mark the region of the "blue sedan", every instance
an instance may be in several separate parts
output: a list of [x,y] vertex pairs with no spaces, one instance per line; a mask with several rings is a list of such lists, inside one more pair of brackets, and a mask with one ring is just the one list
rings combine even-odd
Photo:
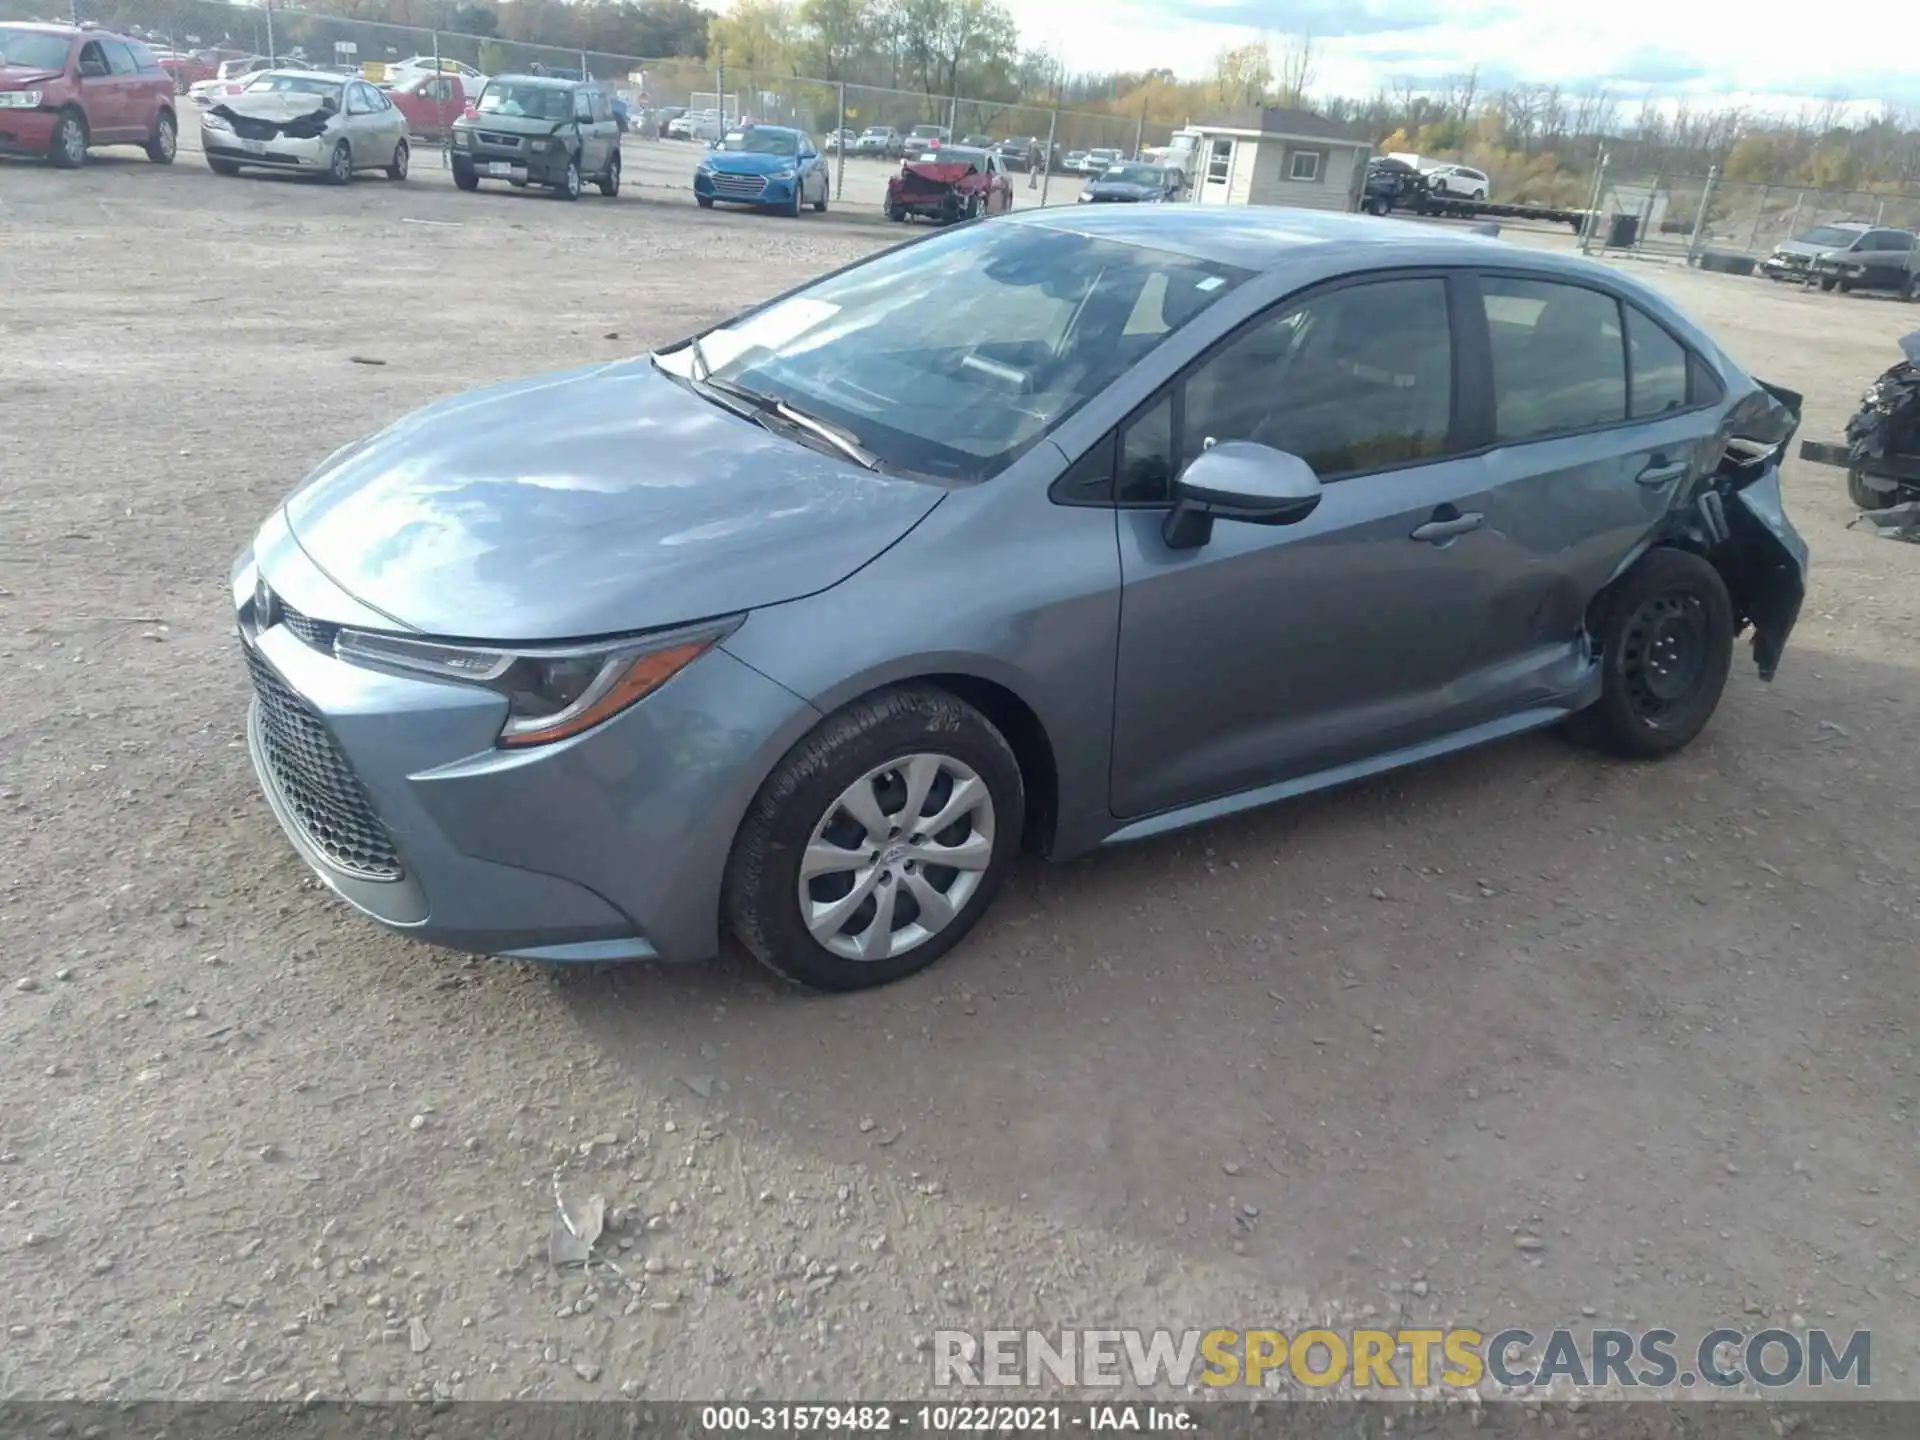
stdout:
[[796,217],[804,204],[821,213],[828,208],[829,175],[813,139],[799,129],[767,125],[753,125],[730,133],[697,166],[694,183],[697,202],[703,208],[710,208],[718,201],[771,209]]

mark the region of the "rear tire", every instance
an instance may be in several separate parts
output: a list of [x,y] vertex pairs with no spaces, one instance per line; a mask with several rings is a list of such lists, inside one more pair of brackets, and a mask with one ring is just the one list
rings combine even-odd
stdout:
[[149,160],[156,164],[171,165],[177,154],[177,124],[171,113],[163,110],[159,112],[156,118],[154,133],[145,148]]
[[52,139],[49,152],[49,160],[58,168],[77,168],[85,162],[90,138],[84,116],[77,110],[70,108],[61,112]]
[[406,140],[402,139],[396,146],[392,163],[386,168],[385,173],[389,180],[402,183],[408,178],[410,159],[410,148]]
[[[1016,862],[1025,815],[1024,781],[1014,752],[999,731],[975,708],[943,690],[913,687],[882,691],[829,717],[791,751],[761,788],[736,838],[725,879],[724,906],[729,925],[754,958],[788,979],[824,991],[858,990],[900,979],[934,963],[963,939],[990,904]],[[944,866],[918,857],[942,850],[968,857],[965,866]],[[917,831],[914,822],[955,814],[937,833]],[[802,879],[809,853],[826,857]],[[919,810],[908,814],[916,783],[921,787]],[[846,901],[855,906],[836,916],[827,910]],[[849,857],[844,867],[831,863],[837,851]],[[865,809],[872,825],[855,818],[854,809]],[[850,796],[872,803],[848,806]]]
[[1734,614],[1725,584],[1715,567],[1696,555],[1666,546],[1650,550],[1598,600],[1590,632],[1600,651],[1602,690],[1599,700],[1567,721],[1567,733],[1579,743],[1622,758],[1657,759],[1679,752],[1701,732],[1716,709],[1729,675],[1734,639]]

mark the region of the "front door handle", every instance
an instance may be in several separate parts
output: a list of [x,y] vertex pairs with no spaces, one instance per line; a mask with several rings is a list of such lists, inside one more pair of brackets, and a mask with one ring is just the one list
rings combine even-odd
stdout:
[[1637,474],[1636,479],[1640,485],[1653,488],[1670,484],[1683,478],[1688,474],[1691,467],[1688,462],[1666,463],[1663,456],[1655,456],[1651,462]]
[[1442,544],[1460,535],[1479,528],[1485,519],[1481,512],[1460,513],[1449,506],[1444,506],[1435,512],[1436,517],[1412,530],[1410,538],[1427,543]]

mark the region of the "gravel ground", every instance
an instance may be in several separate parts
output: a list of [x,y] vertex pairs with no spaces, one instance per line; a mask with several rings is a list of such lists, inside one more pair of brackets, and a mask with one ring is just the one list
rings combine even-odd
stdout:
[[[1777,684],[1761,686],[1743,655],[1718,719],[1686,755],[1654,769],[1611,764],[1539,735],[1141,847],[1024,872],[968,946],[930,973],[876,995],[816,1000],[775,987],[746,964],[555,973],[408,946],[355,917],[306,876],[256,794],[240,738],[246,688],[223,591],[228,560],[289,484],[332,449],[438,394],[660,342],[892,238],[884,227],[706,215],[683,203],[460,197],[440,179],[337,191],[107,157],[77,175],[0,166],[0,361],[0,1252],[0,1397],[898,1397],[927,1389],[926,1336],[941,1326],[1422,1323],[1873,1328],[1875,1393],[1916,1394],[1915,889],[1920,783],[1898,740],[1920,700],[1920,551],[1853,533],[1836,473],[1791,466],[1786,493],[1817,558],[1813,593]],[[1916,311],[1644,266],[1758,372],[1810,395],[1806,434],[1831,438]],[[555,1191],[606,1197],[610,1267],[587,1279],[546,1262]]]

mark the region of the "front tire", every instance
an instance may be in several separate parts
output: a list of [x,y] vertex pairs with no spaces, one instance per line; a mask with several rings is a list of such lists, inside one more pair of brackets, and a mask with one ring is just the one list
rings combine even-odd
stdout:
[[231,177],[240,174],[240,166],[230,161],[215,157],[209,156],[206,161],[209,169],[219,176]]
[[410,159],[410,148],[406,140],[402,139],[397,144],[392,161],[385,171],[387,179],[397,182],[403,182],[408,178]]
[[1899,502],[1899,491],[1883,492],[1870,487],[1861,473],[1856,470],[1849,470],[1847,477],[1847,493],[1850,501],[1856,509],[1863,511],[1874,511],[1887,508]]
[[600,193],[607,198],[618,197],[621,180],[621,162],[617,151],[611,159],[607,172],[596,182]]
[[565,170],[559,180],[554,183],[554,192],[559,198],[570,201],[578,200],[582,192],[582,183],[580,170],[577,158],[569,157]]
[[1715,568],[1697,554],[1660,546],[1645,554],[1598,602],[1591,633],[1599,647],[1602,684],[1600,700],[1568,721],[1567,731],[1577,742],[1626,759],[1658,759],[1680,751],[1701,732],[1717,707],[1729,674],[1734,640],[1734,614],[1725,583]]
[[343,140],[336,144],[330,157],[326,177],[329,183],[336,185],[348,185],[353,177],[353,166],[350,145]]
[[812,204],[816,213],[826,213],[828,209],[830,185],[824,181],[821,187],[819,199]]
[[713,198],[708,196],[696,195],[696,201],[699,207],[703,209],[712,209],[715,203]]
[[144,149],[151,162],[163,165],[172,165],[177,153],[177,124],[170,112],[160,111],[156,118],[154,133]]
[[822,991],[851,991],[889,983],[931,965],[961,941],[985,911],[1015,864],[1025,817],[1024,783],[1016,757],[1002,734],[974,707],[943,690],[913,687],[883,691],[830,716],[791,752],[761,788],[737,836],[727,871],[724,903],[729,925],[754,957],[786,978]]
[[468,192],[475,192],[479,187],[479,177],[477,171],[470,165],[463,165],[456,161],[452,167],[453,180],[458,189]]
[[51,162],[59,168],[79,168],[86,160],[89,138],[85,119],[77,110],[69,109],[61,113],[53,135],[49,155]]

